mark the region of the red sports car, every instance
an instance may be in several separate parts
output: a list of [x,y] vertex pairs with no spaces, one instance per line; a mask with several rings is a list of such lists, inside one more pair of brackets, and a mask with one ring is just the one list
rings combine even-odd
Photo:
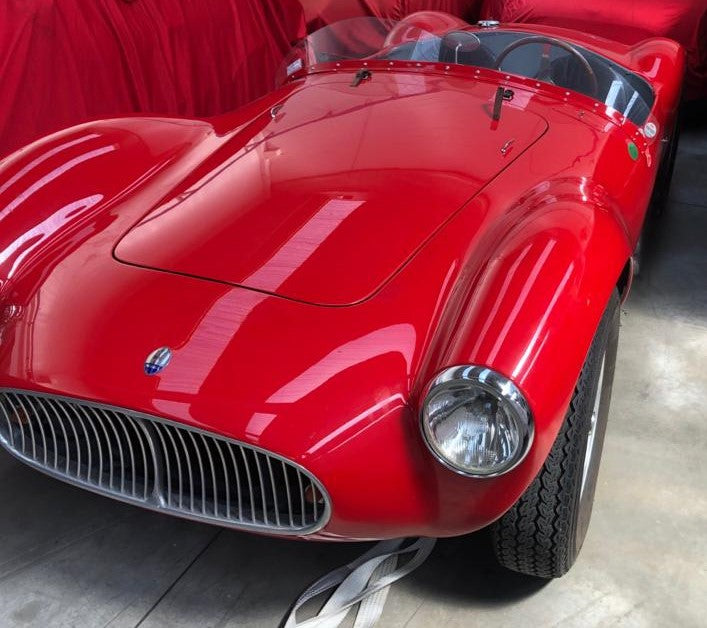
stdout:
[[606,424],[616,355],[620,303],[630,287],[634,254],[650,204],[668,184],[685,54],[676,42],[658,38],[630,47],[565,29],[484,23],[474,27],[444,14],[422,13],[396,23],[372,19],[336,24],[309,37],[287,60],[286,80],[274,93],[232,114],[206,120],[130,117],[85,124],[38,141],[0,163],[0,443],[17,458],[55,477],[92,491],[157,511],[253,532],[323,541],[462,535],[492,524],[496,556],[508,568],[543,577],[561,576],[573,564],[587,532]]

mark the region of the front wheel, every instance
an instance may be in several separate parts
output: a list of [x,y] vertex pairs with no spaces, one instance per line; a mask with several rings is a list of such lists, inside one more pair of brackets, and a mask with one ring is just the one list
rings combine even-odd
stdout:
[[495,553],[500,564],[509,569],[525,574],[549,579],[562,576],[572,567],[582,546],[589,526],[607,421],[616,360],[620,320],[620,308],[618,292],[614,291],[593,341],[577,383],[564,424],[540,473],[519,500],[491,529]]

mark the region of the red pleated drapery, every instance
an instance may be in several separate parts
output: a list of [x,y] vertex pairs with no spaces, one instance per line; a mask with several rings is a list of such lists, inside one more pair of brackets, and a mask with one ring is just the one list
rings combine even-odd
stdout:
[[305,34],[304,10],[296,0],[1,0],[0,13],[0,157],[45,134],[88,119],[135,112],[196,116],[207,116],[227,112],[272,90],[277,69],[291,44]]
[[477,21],[481,8],[482,0],[301,0],[304,7],[308,28],[310,32],[344,19],[359,17],[374,17],[399,20],[407,15],[420,11],[440,11],[448,13],[472,22]]
[[440,10],[473,22],[482,16],[508,22],[542,23],[573,28],[632,44],[651,36],[668,36],[684,44],[688,54],[687,97],[707,97],[707,0],[594,0],[590,3],[573,3],[562,0],[301,0],[248,0],[2,0],[0,9],[0,157],[43,135],[85,120],[134,112],[194,116],[207,116],[227,112],[268,92],[273,87],[276,71],[290,45],[305,34],[305,14],[309,31],[349,17],[368,16],[397,19],[421,10]]

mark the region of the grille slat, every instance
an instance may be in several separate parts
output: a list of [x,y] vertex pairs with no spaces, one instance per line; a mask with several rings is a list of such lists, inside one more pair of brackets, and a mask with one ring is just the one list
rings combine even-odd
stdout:
[[[172,434],[170,429],[166,426],[155,424],[156,429],[161,432],[162,430],[166,434],[172,447],[173,456],[176,462],[177,468],[177,477],[179,508],[183,508],[183,497],[184,493],[183,486],[184,485],[183,478],[183,474],[181,458],[178,453],[177,443]],[[168,504],[171,505],[172,501],[172,497],[171,493],[168,497]],[[171,479],[169,485],[171,489]],[[167,448],[165,444],[165,452]]]
[[[155,427],[155,431],[162,447],[163,455],[163,459],[165,464],[167,493],[167,506],[172,507],[172,470],[168,447],[166,445],[162,432],[163,431],[160,425],[156,424]],[[178,475],[181,476],[181,468]],[[181,482],[181,477],[178,478]],[[181,485],[180,490],[181,492]]]
[[301,474],[297,473],[297,477],[299,488],[299,494],[301,509],[300,508],[301,520],[301,525],[305,527],[305,502],[304,491]]
[[[56,437],[56,433],[53,421],[47,413],[45,404],[40,407],[40,409],[46,421],[38,420],[42,433],[45,451],[45,459],[47,456],[47,444],[44,430],[42,427],[42,423],[46,422],[51,433],[52,439],[52,449],[49,451],[53,451],[53,465],[55,469],[58,469],[59,460],[58,455],[58,442]],[[35,415],[37,412],[35,408]]]
[[21,411],[21,415],[19,417],[19,421],[22,433],[23,453],[25,453],[25,437],[24,426],[27,425],[29,430],[32,448],[32,456],[36,459],[36,446],[34,434],[34,429],[32,425],[31,419],[26,409],[17,396],[14,396],[15,402]]
[[[136,497],[136,478],[137,480],[135,465],[135,456],[133,444],[129,436],[125,422],[118,420],[116,415],[111,415],[116,418],[116,422],[120,428],[121,433],[124,437],[124,441],[127,445],[130,462],[129,471],[131,479],[131,496]],[[122,473],[122,490],[125,490],[124,485],[126,477],[126,473]],[[116,437],[121,438],[117,434],[116,432]]]
[[[120,463],[119,470],[120,492],[125,493],[125,474],[126,466],[122,443],[114,424],[114,422],[110,420],[106,412],[101,410],[100,414],[110,429],[110,431],[106,430],[109,442],[109,446],[111,450],[114,450],[113,444],[110,439],[111,435],[114,437],[114,442],[117,447]],[[113,476],[112,472],[114,468],[113,464],[111,462],[111,482]]]
[[12,423],[10,417],[4,404],[0,404],[0,408],[6,421],[7,427],[4,433],[0,431],[0,438],[9,437],[9,441],[6,445],[13,449],[15,448],[14,441],[14,433],[12,427]]
[[[92,467],[92,449],[88,445],[90,438],[87,427],[81,412],[76,412],[75,416],[81,426],[83,434],[83,440],[79,440],[78,435],[76,440],[77,448],[77,470],[76,479],[81,480],[81,455],[82,443],[85,447],[87,460],[86,473],[86,481],[90,481],[90,471]],[[63,404],[56,404],[69,416],[70,416]]]
[[264,521],[265,525],[269,525],[268,516],[268,506],[265,489],[264,485],[263,474],[259,457],[258,452],[254,451],[250,451],[254,457],[257,470],[257,474],[259,485],[260,495],[262,503],[262,512],[264,516]]
[[241,477],[239,472],[235,454],[234,453],[234,445],[225,442],[225,446],[229,454],[235,477],[235,484],[237,493],[238,515],[239,520],[243,520],[242,492],[241,491]]
[[37,442],[34,443],[42,448],[44,465],[49,466],[47,461],[49,449],[47,446],[47,440],[43,424],[40,420],[36,409],[28,404],[27,404],[29,416],[29,424],[34,428],[35,440],[36,442],[40,436],[42,440],[41,445]]
[[52,395],[0,389],[0,445],[28,464],[56,477],[90,490],[153,509],[236,528],[267,531],[279,534],[309,534],[322,528],[329,516],[329,501],[319,482],[305,470],[281,457],[256,448],[163,419],[108,406]]
[[198,465],[198,479],[200,480],[199,485],[201,492],[201,510],[203,515],[206,515],[206,505],[205,482],[204,468],[202,458],[192,432],[186,432],[189,437],[189,441],[193,447]]
[[238,446],[242,459],[244,463],[244,467],[246,471],[248,491],[249,490],[251,519],[252,523],[256,523],[255,517],[256,507],[255,496],[250,468],[246,457],[244,447]]
[[[57,412],[51,401],[48,401],[53,411],[51,415],[44,409],[45,416],[50,420],[50,416],[54,416],[59,424],[63,436],[65,473],[67,476],[71,476],[70,462],[71,464],[71,456],[69,450],[69,439],[61,413]],[[59,450],[58,444],[55,440],[55,456],[58,456]],[[74,442],[78,442],[78,436],[74,432]],[[80,467],[80,453],[79,451],[77,467]]]
[[[105,441],[101,441],[101,449],[103,452],[103,442],[105,442],[105,450],[108,456],[108,486],[109,490],[113,490],[114,463],[113,465],[113,449],[110,445],[110,440],[104,424],[96,408],[91,408],[92,415],[95,419],[97,424],[100,429],[99,436],[99,440],[101,435],[104,437]],[[101,465],[99,486],[102,485],[104,478],[103,466]],[[105,463],[105,456],[103,456],[103,460]]]
[[[228,473],[228,468],[220,444],[218,440],[214,440],[214,445],[218,453],[221,463],[221,467],[224,477],[225,499],[225,517],[230,518],[230,481]],[[218,517],[218,510],[216,514]]]
[[284,462],[280,461],[282,468],[283,475],[285,482],[288,512],[289,525],[294,527],[294,522],[292,506],[292,497],[290,487],[289,479],[287,473],[287,469]]
[[270,478],[271,487],[273,499],[275,516],[277,526],[281,526],[280,517],[280,513],[276,490],[276,486],[275,479],[270,458],[267,456],[266,461]]
[[310,482],[309,491],[311,492],[312,498],[313,520],[317,520],[318,516],[318,501],[319,497],[315,486]]
[[[90,435],[89,435],[86,442],[90,453],[93,452],[98,456],[98,467],[96,470],[97,476],[96,478],[99,488],[102,487],[103,463],[103,446],[94,422],[87,409],[82,406],[78,406],[79,410],[83,415],[91,429],[94,438],[93,442]],[[94,467],[89,459],[87,474],[87,482],[91,483]],[[91,444],[92,442],[95,444],[95,451]]]
[[[177,435],[181,446],[181,453],[183,458],[187,464],[188,476],[188,483],[190,499],[190,504],[189,508],[191,512],[195,512],[194,499],[194,479],[191,462],[186,445],[186,443],[182,435],[181,431],[177,431]],[[175,455],[179,456],[180,454],[179,450],[177,450]]]
[[199,434],[202,443],[207,454],[207,458],[209,463],[209,468],[211,475],[211,479],[213,491],[212,499],[214,510],[214,516],[219,517],[218,509],[219,501],[219,496],[216,473],[216,469],[214,465],[213,456],[203,434]]

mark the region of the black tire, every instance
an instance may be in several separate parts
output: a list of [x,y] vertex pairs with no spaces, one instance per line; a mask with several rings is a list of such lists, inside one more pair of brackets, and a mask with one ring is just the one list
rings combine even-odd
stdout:
[[[589,526],[607,421],[615,368],[620,320],[620,308],[618,292],[614,291],[598,329],[578,380],[564,424],[540,473],[515,505],[491,527],[495,554],[500,564],[508,569],[528,575],[547,579],[561,577],[572,567],[582,546]],[[586,457],[589,463],[585,472]]]

